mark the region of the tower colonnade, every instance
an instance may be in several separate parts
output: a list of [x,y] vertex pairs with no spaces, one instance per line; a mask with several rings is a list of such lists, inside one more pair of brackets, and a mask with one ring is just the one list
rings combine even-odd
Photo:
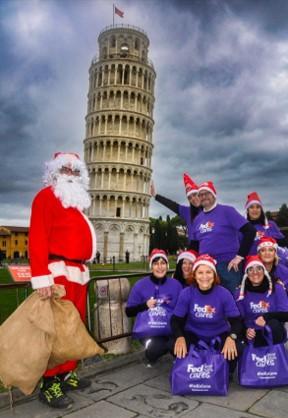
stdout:
[[152,142],[154,99],[154,86],[156,75],[153,65],[148,58],[149,39],[142,29],[129,26],[116,25],[103,30],[98,37],[99,57],[92,60],[89,72],[89,86],[86,121],[86,131],[84,143],[84,155],[88,168],[90,179],[90,193],[92,202],[88,215],[96,230],[98,247],[102,258],[107,259],[113,256],[123,261],[126,250],[130,253],[130,260],[139,260],[149,253],[149,205],[150,201],[149,188],[152,173],[151,166],[153,146]]

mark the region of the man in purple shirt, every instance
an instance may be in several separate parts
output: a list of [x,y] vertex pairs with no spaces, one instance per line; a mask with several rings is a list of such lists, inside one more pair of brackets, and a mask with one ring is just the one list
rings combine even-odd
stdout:
[[[199,197],[203,211],[198,214],[194,220],[192,227],[192,233],[191,248],[197,251],[201,254],[209,254],[217,260],[217,272],[220,278],[222,285],[234,293],[241,280],[241,262],[248,253],[253,242],[256,232],[255,228],[231,206],[218,204],[216,200],[216,190],[212,181],[202,183],[199,187]],[[243,237],[241,245],[239,243],[239,230]]]

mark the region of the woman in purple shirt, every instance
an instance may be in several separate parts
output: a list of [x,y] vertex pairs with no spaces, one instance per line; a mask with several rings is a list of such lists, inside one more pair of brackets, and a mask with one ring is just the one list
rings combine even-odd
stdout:
[[178,215],[182,219],[184,220],[187,226],[188,239],[189,243],[192,238],[192,225],[194,219],[201,210],[199,197],[198,196],[198,187],[194,181],[190,178],[188,174],[184,173],[183,177],[186,193],[187,198],[190,206],[185,205],[181,205],[163,196],[156,193],[156,190],[153,182],[151,182],[150,193],[155,199],[157,201]]
[[272,281],[275,282],[279,281],[282,282],[286,289],[287,292],[288,288],[288,267],[283,264],[279,263],[279,258],[277,252],[278,245],[275,239],[271,237],[262,237],[259,242],[257,248],[258,255],[265,267],[271,277]]
[[247,212],[247,220],[255,227],[256,231],[254,242],[250,248],[249,255],[257,255],[257,246],[260,239],[264,236],[268,236],[272,237],[277,241],[279,245],[284,246],[286,245],[286,241],[284,236],[275,222],[267,219],[264,212],[262,202],[257,192],[251,192],[247,197],[245,208]]
[[248,256],[245,268],[245,273],[240,288],[236,294],[237,305],[244,321],[246,330],[245,335],[247,340],[253,340],[255,346],[262,346],[267,344],[263,335],[265,324],[271,328],[274,344],[282,342],[286,339],[286,332],[284,324],[288,319],[288,300],[286,292],[283,286],[277,283],[273,283],[271,278],[264,265],[258,256]]
[[[168,263],[168,259],[165,251],[159,249],[155,249],[151,252],[150,261],[151,274],[137,281],[132,288],[128,298],[126,309],[126,316],[131,317],[136,316],[142,312],[158,307],[173,311],[177,301],[179,293],[182,289],[181,284],[175,279],[167,277]],[[145,348],[145,354],[147,361],[147,367],[152,367],[152,364],[156,362],[159,357],[171,350],[172,346],[172,336],[157,336],[145,335],[140,340]]]
[[179,358],[185,357],[191,344],[197,344],[198,340],[203,340],[208,343],[218,335],[221,339],[221,346],[222,352],[225,358],[233,362],[230,371],[232,372],[236,365],[235,360],[238,354],[239,344],[238,345],[239,338],[242,332],[242,325],[239,312],[231,292],[219,285],[219,279],[216,272],[216,262],[210,255],[205,254],[198,257],[195,262],[193,268],[192,282],[191,286],[183,289],[180,294],[171,319],[171,325],[173,334],[175,338],[174,354]]
[[173,279],[174,278],[180,282],[183,287],[186,287],[190,285],[189,279],[191,278],[192,271],[194,263],[198,255],[199,254],[195,251],[191,250],[187,250],[181,252],[178,257],[175,271],[173,275]]

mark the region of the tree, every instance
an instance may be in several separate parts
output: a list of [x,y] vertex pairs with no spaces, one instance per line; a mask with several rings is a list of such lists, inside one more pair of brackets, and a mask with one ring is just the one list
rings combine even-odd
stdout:
[[288,225],[288,208],[286,204],[283,204],[280,208],[277,216],[276,221],[279,227],[287,227]]

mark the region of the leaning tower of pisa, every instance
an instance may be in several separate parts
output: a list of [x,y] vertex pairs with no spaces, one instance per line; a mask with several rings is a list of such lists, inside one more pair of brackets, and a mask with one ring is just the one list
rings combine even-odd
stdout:
[[86,119],[86,137],[84,141],[84,154],[90,177],[90,193],[93,200],[88,215],[95,228],[97,236],[97,247],[101,254],[101,259],[108,260],[114,256],[118,260],[123,260],[128,249],[131,260],[140,260],[149,252],[149,185],[151,177],[151,169],[154,93],[154,85],[156,74],[148,55],[149,39],[144,31],[133,26],[116,25],[104,29],[98,37],[99,57],[92,60],[89,72],[88,108]]

